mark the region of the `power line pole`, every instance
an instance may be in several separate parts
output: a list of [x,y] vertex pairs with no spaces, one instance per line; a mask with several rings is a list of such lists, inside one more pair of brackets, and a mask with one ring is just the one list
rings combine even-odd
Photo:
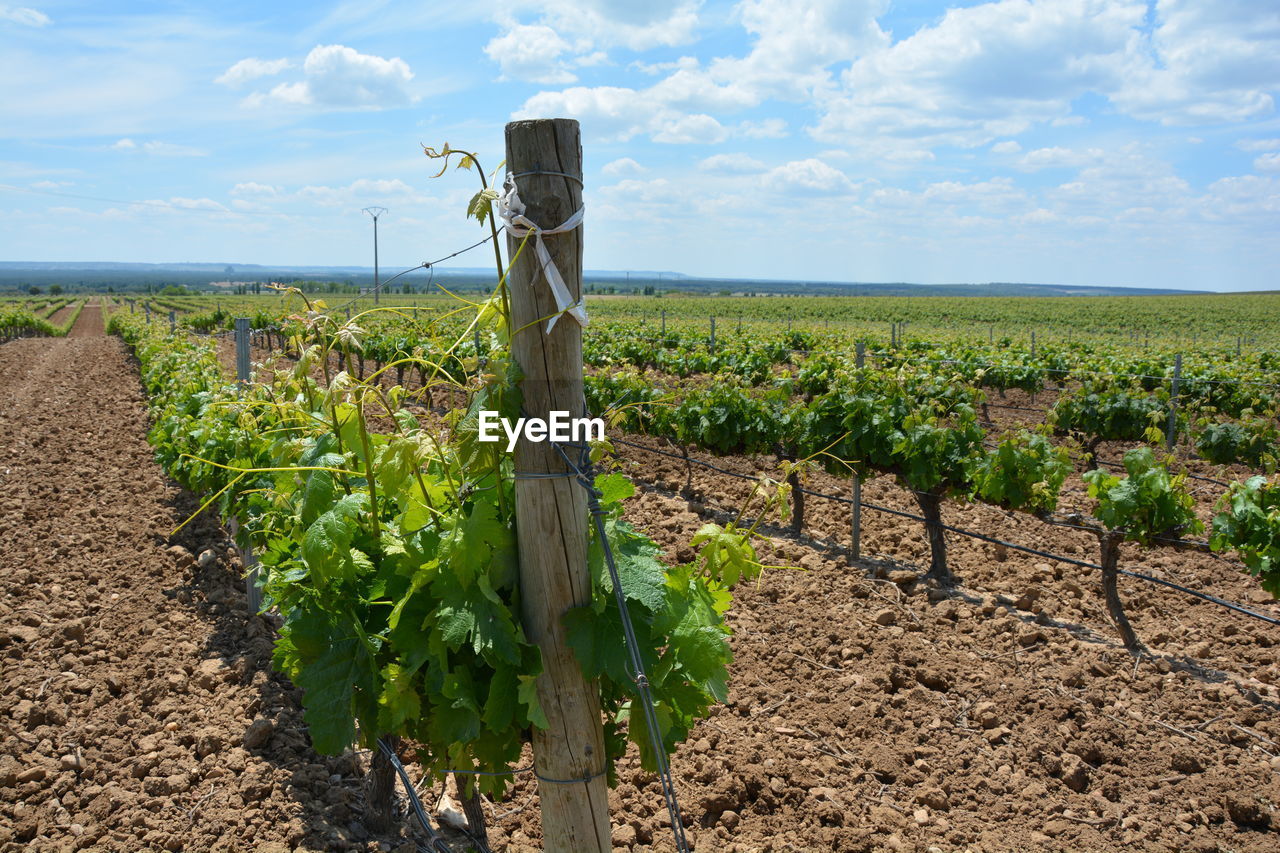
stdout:
[[363,212],[367,213],[372,217],[374,229],[374,286],[373,291],[375,304],[379,303],[379,276],[378,253],[378,244],[377,229],[379,216],[387,212],[387,208],[374,206],[363,208]]

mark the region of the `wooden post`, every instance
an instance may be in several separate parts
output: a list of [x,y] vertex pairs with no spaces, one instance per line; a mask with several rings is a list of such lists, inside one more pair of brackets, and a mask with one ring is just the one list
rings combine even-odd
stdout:
[[851,546],[849,560],[850,565],[861,558],[861,479],[855,471],[852,481],[851,532]]
[[709,353],[714,354],[716,347],[716,318],[711,315],[710,323]]
[[663,338],[663,343],[665,347],[666,323],[666,313],[665,308],[661,310],[661,334]]
[[170,329],[170,334],[175,333],[176,329],[176,313],[173,309],[168,312],[168,317]]
[[[237,381],[244,387],[251,381],[250,369],[249,318],[235,318],[235,342]],[[242,563],[247,572],[245,580],[245,587],[250,613],[257,613],[261,608],[261,599],[257,581],[257,561],[250,546],[246,545],[241,549]],[[232,528],[233,538],[238,538],[238,525],[233,519]]]
[[1182,358],[1182,354],[1178,353],[1175,358],[1175,366],[1171,384],[1171,392],[1167,425],[1166,430],[1167,448],[1172,450],[1176,442],[1177,430],[1177,399],[1179,391]]
[[[599,686],[586,680],[566,640],[561,618],[569,609],[591,603],[591,583],[587,564],[588,516],[585,489],[572,478],[518,479],[515,484],[517,530],[523,621],[526,636],[542,650],[543,672],[537,679],[537,695],[550,727],[531,731],[537,776],[581,783],[539,783],[544,849],[558,853],[610,853],[611,844]],[[524,251],[509,270],[512,328],[522,330],[512,339],[512,354],[521,371],[524,416],[547,419],[550,411],[567,411],[570,418],[583,417],[582,330],[572,315],[562,314],[549,334],[544,319],[560,310],[532,251]],[[562,175],[582,176],[582,155],[578,122],[566,119],[516,121],[506,125],[506,163],[514,174],[529,219],[543,228],[556,228],[582,205],[582,182]],[[582,229],[543,238],[573,300],[581,298],[583,235]],[[515,470],[524,473],[564,473],[568,466],[552,444],[525,439],[515,447]],[[508,235],[508,256],[514,257],[520,241]]]
[[1033,329],[1030,334],[1030,354],[1033,359],[1036,355],[1036,335]]
[[857,368],[860,368],[864,367],[865,361],[865,342],[861,341],[856,342],[855,357],[855,363]]

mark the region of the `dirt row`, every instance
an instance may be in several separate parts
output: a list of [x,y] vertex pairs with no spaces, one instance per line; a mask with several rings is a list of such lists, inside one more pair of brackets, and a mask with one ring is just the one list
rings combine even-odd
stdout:
[[0,851],[104,850],[275,851],[390,850],[404,838],[370,838],[361,822],[363,755],[321,757],[313,752],[300,717],[300,692],[270,669],[272,627],[245,609],[239,559],[220,526],[204,515],[172,535],[200,503],[163,477],[146,442],[146,406],[134,365],[121,341],[104,336],[98,307],[87,307],[68,339],[30,339],[0,345],[0,459],[0,670],[5,688],[0,699]]

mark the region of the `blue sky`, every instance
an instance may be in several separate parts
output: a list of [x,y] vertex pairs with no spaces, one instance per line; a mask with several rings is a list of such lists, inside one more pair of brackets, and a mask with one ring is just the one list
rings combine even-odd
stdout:
[[591,268],[669,270],[704,276],[918,282],[1015,281],[1242,290],[1280,287],[1280,4],[1258,0],[1004,0],[982,3],[869,0],[651,0],[552,0],[459,4],[364,0],[358,2],[186,3],[30,1],[0,9],[0,259],[295,264],[371,264],[367,205],[387,206],[380,233],[384,267],[442,256],[483,235],[464,215],[475,175],[456,171],[436,180],[420,145],[470,147],[491,170],[502,157],[503,124],[513,118],[567,116],[582,122],[586,168],[586,263]]

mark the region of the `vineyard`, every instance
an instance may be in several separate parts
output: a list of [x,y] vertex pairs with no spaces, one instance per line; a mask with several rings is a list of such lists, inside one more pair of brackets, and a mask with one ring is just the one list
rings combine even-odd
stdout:
[[[586,296],[576,224],[582,181],[516,147],[503,187],[467,151],[425,150],[443,177],[480,183],[470,209],[495,254],[494,286],[485,294],[381,294],[330,304],[288,287],[259,296],[20,300],[0,304],[0,409],[6,413],[3,533],[4,754],[0,754],[0,850],[533,850],[920,851],[1109,850],[1274,851],[1280,833],[1280,339],[1280,296],[1059,300]],[[513,419],[560,409],[605,420],[603,442],[486,443],[480,431],[482,410]]]

